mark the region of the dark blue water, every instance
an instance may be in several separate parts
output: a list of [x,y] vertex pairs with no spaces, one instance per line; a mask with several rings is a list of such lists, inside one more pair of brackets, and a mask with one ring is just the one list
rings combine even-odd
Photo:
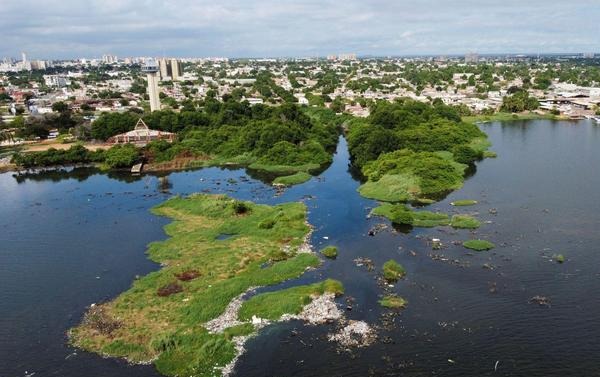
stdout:
[[[377,375],[430,376],[585,376],[600,375],[600,328],[596,319],[600,306],[597,293],[600,283],[600,190],[600,128],[588,122],[533,121],[483,125],[500,157],[482,161],[462,189],[428,209],[476,214],[487,223],[478,230],[416,229],[404,234],[390,229],[370,238],[366,233],[374,225],[386,221],[366,218],[374,202],[360,198],[355,191],[359,184],[349,173],[346,146],[342,139],[333,165],[319,177],[276,196],[274,189],[238,170],[207,169],[169,174],[170,193],[163,193],[156,177],[146,176],[136,180],[126,175],[105,175],[89,169],[15,177],[10,172],[0,176],[0,377],[24,376],[26,372],[41,376],[157,376],[151,366],[128,366],[123,361],[103,358],[67,347],[65,332],[79,321],[87,305],[114,297],[128,288],[135,277],[158,268],[144,255],[146,243],[165,238],[162,227],[167,221],[149,214],[148,209],[172,195],[204,191],[228,193],[234,197],[268,203],[303,200],[309,208],[309,221],[316,226],[312,241],[316,248],[332,243],[340,248],[336,261],[325,261],[323,267],[285,285],[298,284],[328,277],[342,280],[347,291],[340,304],[353,297],[348,317],[365,320],[379,329],[379,341],[371,347],[350,353],[339,352],[323,338],[333,327],[305,327],[296,322],[272,326],[250,342],[236,369],[239,376],[356,376]],[[391,289],[409,301],[408,307],[390,322],[376,302],[385,291],[376,283],[377,271],[390,257],[400,261],[408,271],[408,277]],[[490,239],[499,247],[477,255],[451,243],[475,237]],[[377,269],[371,273],[352,261],[359,256],[372,259]],[[477,199],[479,205],[456,209],[448,204],[455,199]],[[549,308],[528,302],[536,294],[550,298]],[[446,248],[434,252],[426,241],[433,237],[441,239]],[[563,253],[567,260],[562,266],[550,260],[553,253]]]

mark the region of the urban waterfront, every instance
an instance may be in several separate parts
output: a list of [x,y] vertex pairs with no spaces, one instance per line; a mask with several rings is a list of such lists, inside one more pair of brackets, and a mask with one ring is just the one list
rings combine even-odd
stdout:
[[[306,183],[286,189],[281,195],[271,186],[250,177],[246,171],[214,168],[169,173],[170,191],[163,193],[156,177],[147,175],[137,178],[119,173],[104,174],[89,168],[16,176],[12,173],[0,174],[0,186],[5,198],[0,204],[1,251],[0,256],[0,367],[1,376],[46,375],[75,376],[157,376],[152,366],[128,366],[125,362],[89,354],[67,346],[66,331],[77,324],[88,305],[111,299],[128,288],[136,277],[160,268],[145,257],[146,244],[166,237],[162,228],[169,220],[152,215],[148,210],[175,194],[185,195],[197,192],[225,193],[236,198],[270,204],[302,200],[309,208],[309,221],[315,228],[311,241],[316,250],[327,243],[339,246],[339,256],[284,286],[310,283],[326,277],[341,280],[347,292],[337,301],[349,318],[363,320],[377,328],[378,342],[367,348],[337,353],[336,344],[324,340],[329,326],[308,327],[297,321],[271,325],[250,341],[235,370],[239,376],[292,375],[451,375],[587,376],[598,371],[594,358],[600,349],[594,318],[599,306],[593,296],[600,283],[597,270],[600,217],[599,177],[596,164],[600,159],[600,127],[589,121],[576,122],[539,120],[484,124],[480,127],[488,134],[498,158],[480,161],[462,188],[426,209],[447,212],[475,213],[483,223],[476,236],[494,241],[496,249],[475,254],[452,242],[473,238],[470,231],[445,228],[388,229],[372,237],[367,234],[378,223],[389,223],[381,218],[366,218],[376,202],[362,198],[356,191],[360,183],[351,176],[345,139],[341,139],[333,163],[325,172]],[[407,269],[407,277],[389,289],[408,300],[408,307],[392,318],[377,303],[384,291],[375,278],[378,274],[356,265],[355,258],[370,258],[377,268],[392,257]],[[449,205],[457,199],[476,199],[479,204],[461,209]],[[432,251],[429,239],[438,237],[446,247]],[[537,296],[548,298],[549,306],[530,301]],[[563,254],[566,260],[561,264],[553,260],[554,254]]]

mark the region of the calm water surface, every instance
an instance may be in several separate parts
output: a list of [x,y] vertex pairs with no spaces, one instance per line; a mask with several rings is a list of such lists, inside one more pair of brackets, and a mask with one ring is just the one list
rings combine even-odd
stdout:
[[[546,120],[483,125],[500,157],[481,161],[463,188],[427,209],[449,212],[476,213],[485,224],[475,232],[443,228],[394,231],[393,227],[371,238],[367,230],[385,220],[366,217],[375,203],[357,195],[358,182],[348,173],[348,154],[342,138],[333,165],[320,176],[277,197],[272,187],[250,177],[244,170],[207,169],[169,174],[170,193],[161,193],[157,178],[148,176],[135,180],[127,175],[105,175],[89,169],[15,177],[10,173],[0,174],[0,377],[18,377],[34,373],[38,376],[158,376],[151,366],[129,366],[120,360],[106,359],[67,347],[65,331],[78,323],[87,305],[112,298],[128,288],[134,278],[159,268],[144,256],[146,243],[166,238],[162,229],[168,220],[151,215],[148,210],[172,195],[203,191],[226,193],[238,198],[268,203],[303,200],[309,208],[309,220],[316,228],[312,238],[316,249],[331,243],[341,248],[337,260],[324,262],[324,266],[282,286],[306,283],[329,277],[343,281],[347,294],[338,301],[345,307],[347,298],[354,299],[347,317],[366,321],[378,328],[379,340],[374,346],[349,353],[337,351],[325,338],[334,326],[307,327],[298,322],[273,325],[251,340],[237,367],[238,376],[432,376],[600,376],[600,327],[598,323],[600,276],[600,127],[590,122],[551,122]],[[390,290],[409,300],[408,308],[390,320],[376,302],[385,291],[376,282],[377,273],[355,265],[355,257],[371,258],[377,267],[392,257],[405,266],[409,275]],[[473,254],[452,243],[472,238],[486,238],[497,244],[496,250]],[[448,203],[458,199],[477,199],[477,206],[454,208]],[[535,295],[549,297],[549,308],[528,302]],[[446,247],[434,252],[428,244],[430,238],[440,238]],[[561,265],[551,261],[551,255],[561,253],[568,260]]]

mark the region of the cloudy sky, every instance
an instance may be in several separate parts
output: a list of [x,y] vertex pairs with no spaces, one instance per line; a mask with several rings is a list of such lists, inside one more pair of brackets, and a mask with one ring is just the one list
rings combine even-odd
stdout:
[[108,53],[124,56],[162,56],[195,57],[210,56],[249,57],[310,56],[352,52],[362,55],[461,54],[468,52],[499,53],[600,52],[600,0],[212,0],[2,0],[0,6],[0,56],[20,56],[20,51],[26,51],[31,58],[50,58],[95,57]]

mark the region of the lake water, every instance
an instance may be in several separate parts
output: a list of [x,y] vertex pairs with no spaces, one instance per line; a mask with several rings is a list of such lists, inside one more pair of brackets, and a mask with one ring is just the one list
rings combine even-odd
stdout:
[[[281,286],[309,283],[328,277],[343,281],[347,293],[339,301],[342,308],[351,305],[347,318],[365,320],[378,329],[379,339],[373,346],[349,352],[338,352],[336,345],[325,340],[333,325],[310,327],[296,321],[268,327],[250,342],[236,369],[238,376],[434,376],[600,376],[600,328],[598,324],[600,276],[600,127],[590,122],[557,122],[542,120],[481,125],[492,141],[499,158],[483,160],[462,188],[427,209],[476,214],[485,224],[475,232],[443,228],[394,231],[391,227],[371,238],[367,233],[375,225],[387,221],[366,216],[376,203],[362,198],[355,192],[359,184],[348,171],[348,154],[342,138],[332,165],[317,178],[277,195],[273,188],[249,176],[244,170],[207,169],[169,173],[170,193],[163,193],[156,177],[131,178],[128,174],[102,174],[89,168],[14,177],[12,172],[0,176],[0,377],[40,376],[89,377],[159,376],[151,366],[129,366],[122,361],[81,352],[66,345],[66,330],[77,324],[88,304],[108,300],[127,289],[135,277],[159,268],[144,256],[147,243],[165,238],[162,228],[168,220],[151,215],[148,210],[173,194],[187,194],[200,191],[229,194],[237,198],[269,203],[303,200],[309,208],[309,221],[314,225],[313,244],[316,248],[331,244],[339,246],[338,259]],[[407,269],[407,278],[388,290],[408,299],[408,308],[393,317],[376,303],[385,292],[376,279],[382,264],[393,257]],[[498,247],[490,252],[472,253],[452,243],[472,238],[490,239]],[[355,265],[354,258],[372,258],[376,268],[373,272]],[[457,199],[478,199],[476,206],[456,208],[448,204]],[[529,302],[533,296],[545,296],[551,301],[548,307]],[[434,252],[427,241],[439,237],[446,247]],[[552,254],[563,254],[567,261],[562,265],[551,260]]]

